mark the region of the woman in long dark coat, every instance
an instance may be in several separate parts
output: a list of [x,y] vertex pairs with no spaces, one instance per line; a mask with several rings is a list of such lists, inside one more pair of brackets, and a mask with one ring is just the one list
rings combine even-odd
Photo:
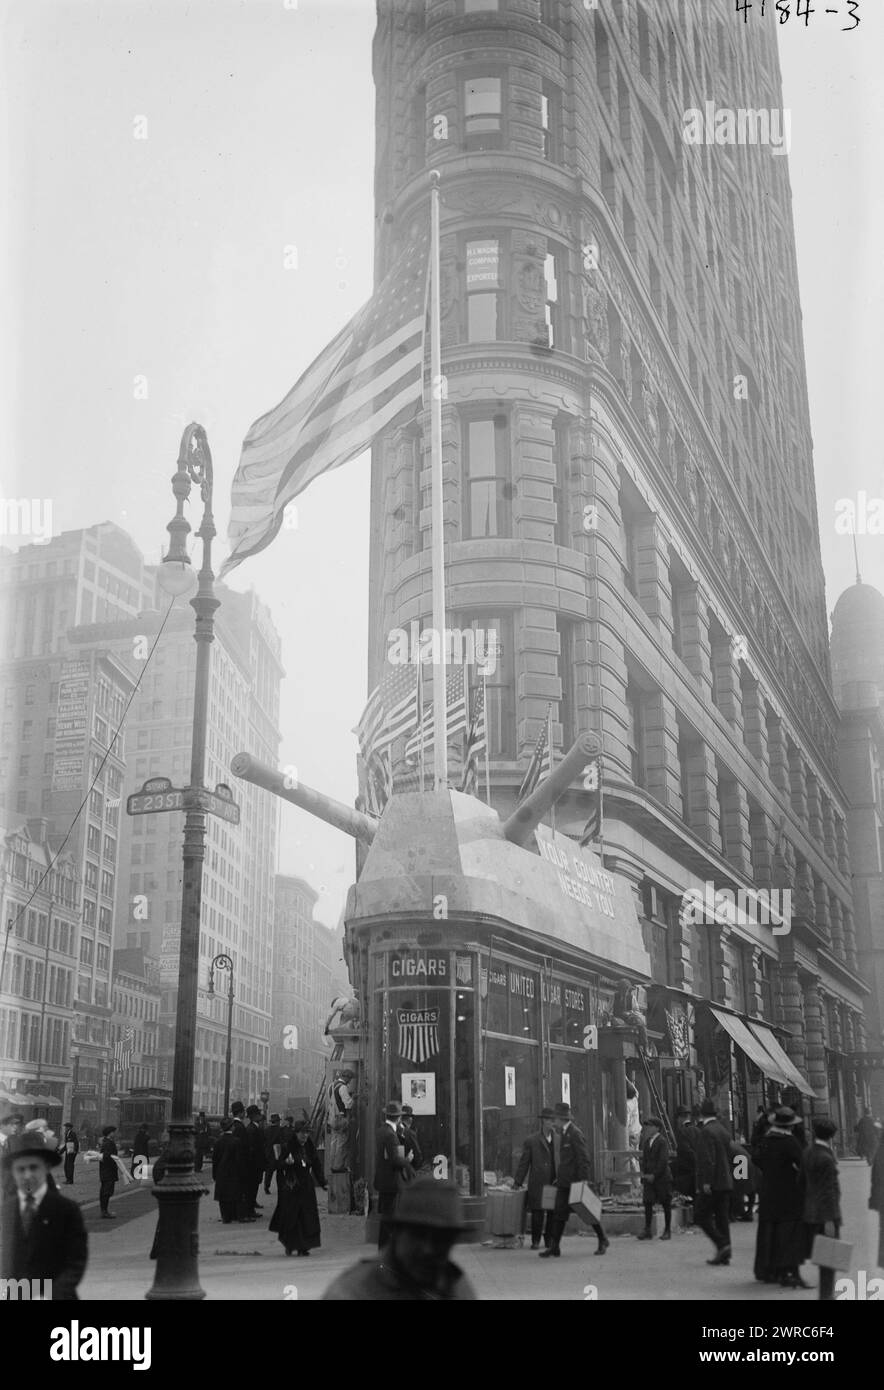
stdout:
[[269,1229],[277,1233],[287,1255],[309,1256],[311,1250],[320,1247],[320,1223],[315,1193],[315,1186],[327,1187],[310,1135],[308,1122],[303,1120],[296,1123],[291,1139],[282,1147],[277,1165],[277,1181],[278,1201]]
[[788,1288],[808,1287],[800,1277],[800,1266],[804,1258],[806,1235],[803,1219],[804,1195],[802,1172],[803,1149],[793,1135],[798,1119],[789,1107],[782,1107],[776,1111],[775,1120],[757,1146],[756,1163],[761,1172],[754,1274],[757,1280],[769,1283],[777,1282]]
[[878,1211],[879,1217],[879,1232],[878,1265],[884,1269],[884,1140],[878,1146],[872,1165],[871,1180],[871,1190],[869,1200],[869,1209]]
[[221,1134],[215,1146],[213,1160],[214,1198],[219,1204],[221,1220],[225,1225],[237,1220],[238,1205],[242,1203],[246,1185],[245,1174],[245,1153],[243,1143],[233,1134],[233,1122],[226,1118],[221,1125]]

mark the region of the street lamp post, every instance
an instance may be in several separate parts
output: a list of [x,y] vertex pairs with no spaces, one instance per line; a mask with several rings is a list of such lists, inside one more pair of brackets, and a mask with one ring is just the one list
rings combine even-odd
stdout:
[[[150,1300],[198,1300],[206,1297],[198,1276],[199,1199],[208,1191],[194,1169],[193,1102],[202,884],[208,812],[191,798],[185,814],[181,922],[171,1114],[166,1170],[162,1182],[152,1189],[160,1207],[152,1254],[156,1259],[154,1285],[145,1296]],[[211,644],[214,639],[214,614],[220,602],[214,595],[210,548],[216,532],[212,511],[213,464],[204,428],[193,422],[184,430],[172,487],[178,508],[168,528],[171,544],[158,573],[159,585],[169,594],[182,595],[192,588],[192,571],[184,540],[191,528],[182,512],[193,482],[199,485],[204,514],[197,535],[202,541],[202,561],[196,594],[190,601],[196,616],[194,635],[197,647],[191,758],[190,789],[204,789],[210,678]]]
[[215,955],[210,965],[209,982],[209,993],[214,995],[214,972],[216,967],[228,971],[229,976],[228,991],[228,1010],[225,1067],[224,1118],[229,1117],[231,1078],[232,1040],[232,1026],[234,995],[234,963],[232,957],[225,953]]

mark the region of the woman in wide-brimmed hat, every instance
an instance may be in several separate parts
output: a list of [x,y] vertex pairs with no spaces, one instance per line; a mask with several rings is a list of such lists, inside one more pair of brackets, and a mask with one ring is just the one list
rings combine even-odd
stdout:
[[302,1120],[296,1123],[293,1136],[282,1149],[277,1166],[278,1203],[268,1228],[275,1232],[287,1255],[309,1256],[311,1250],[320,1247],[320,1222],[315,1192],[315,1186],[326,1187],[324,1176],[310,1136],[308,1121]]
[[758,1208],[758,1223],[754,1269],[756,1280],[792,1288],[808,1287],[801,1278],[799,1271],[805,1252],[806,1233],[803,1218],[803,1181],[802,1170],[803,1148],[794,1136],[801,1119],[788,1107],[781,1107],[775,1113],[774,1120],[757,1147],[756,1162],[761,1174]]

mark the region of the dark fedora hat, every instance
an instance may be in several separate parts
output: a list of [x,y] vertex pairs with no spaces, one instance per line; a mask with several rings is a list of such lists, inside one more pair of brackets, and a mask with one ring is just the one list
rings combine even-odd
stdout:
[[657,1114],[652,1114],[645,1117],[643,1123],[646,1125],[653,1125],[662,1131],[663,1125],[662,1119]]
[[413,1116],[414,1112],[412,1106],[406,1104],[401,1107],[401,1113],[403,1117],[408,1116]]
[[554,1109],[554,1117],[569,1119],[571,1118],[571,1108],[569,1104],[564,1102],[556,1102]]
[[10,1138],[3,1151],[2,1164],[7,1171],[15,1158],[37,1155],[44,1158],[49,1166],[55,1166],[62,1162],[62,1154],[47,1142],[41,1131],[32,1131]]
[[552,1108],[547,1106],[542,1109],[540,1113],[540,1119],[551,1119],[555,1118],[555,1112]]
[[117,1127],[113,1125],[107,1125],[102,1130],[102,1137],[108,1137],[116,1132]]
[[780,1127],[788,1127],[801,1123],[800,1119],[790,1107],[786,1106],[781,1106],[775,1113],[774,1124]]
[[464,1218],[463,1206],[456,1184],[450,1180],[438,1180],[430,1177],[416,1179],[405,1187],[400,1193],[392,1215],[389,1219],[392,1225],[432,1228],[456,1233],[470,1229]]
[[700,1115],[704,1117],[716,1116],[716,1107],[715,1103],[712,1099],[707,1097],[702,1102],[700,1108]]
[[260,1117],[263,1113],[259,1106],[252,1104],[247,1107],[245,1112],[247,1116],[251,1116],[255,1115]]
[[398,1102],[394,1101],[387,1103],[384,1110],[384,1114],[386,1119],[399,1118],[402,1113],[402,1108]]

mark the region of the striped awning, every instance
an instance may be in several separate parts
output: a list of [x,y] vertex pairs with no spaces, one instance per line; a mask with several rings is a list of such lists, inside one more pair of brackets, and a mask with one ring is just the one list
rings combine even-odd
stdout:
[[770,1028],[760,1023],[749,1021],[748,1027],[764,1048],[771,1056],[774,1062],[786,1076],[786,1084],[797,1089],[803,1095],[813,1098],[816,1094],[810,1084],[787,1054]]
[[753,1064],[761,1070],[764,1075],[782,1085],[792,1084],[787,1078],[786,1074],[774,1061],[772,1057],[750,1030],[741,1018],[712,1007],[711,1011],[716,1020],[733,1039]]

